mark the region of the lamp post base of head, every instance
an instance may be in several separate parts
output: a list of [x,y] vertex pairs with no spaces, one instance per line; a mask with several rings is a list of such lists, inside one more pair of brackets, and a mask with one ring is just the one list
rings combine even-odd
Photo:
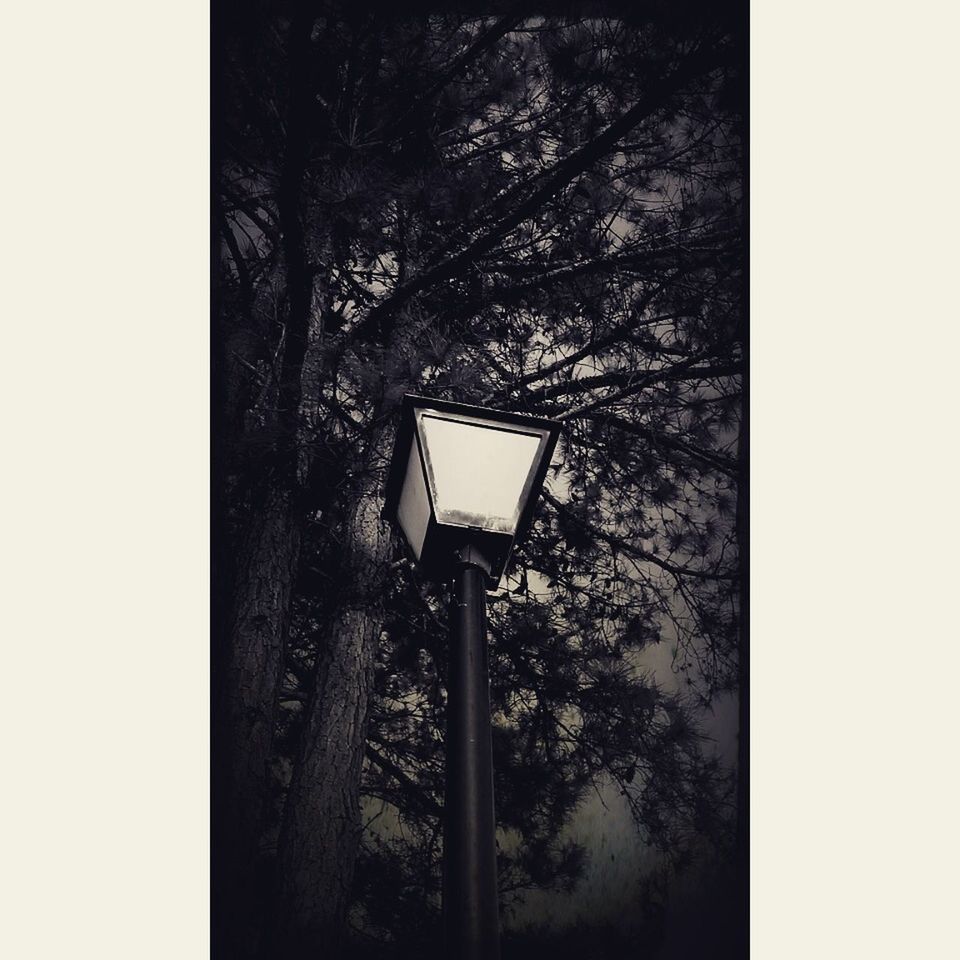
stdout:
[[477,544],[469,542],[453,550],[453,566],[457,576],[463,567],[470,566],[479,568],[484,574],[487,579],[493,576],[494,562],[491,558],[491,551],[485,550]]
[[493,777],[486,628],[486,589],[489,568],[480,551],[467,545],[455,553],[454,603],[448,674],[446,765],[446,796],[444,810],[444,869],[443,900],[445,955],[450,960],[500,960]]

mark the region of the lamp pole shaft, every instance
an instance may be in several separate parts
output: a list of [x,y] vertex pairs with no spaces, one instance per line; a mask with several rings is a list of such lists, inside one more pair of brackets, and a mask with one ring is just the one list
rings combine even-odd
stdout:
[[500,960],[492,756],[487,655],[485,576],[477,565],[459,565],[455,577],[455,604],[449,660],[447,718],[443,908],[446,955],[451,960]]

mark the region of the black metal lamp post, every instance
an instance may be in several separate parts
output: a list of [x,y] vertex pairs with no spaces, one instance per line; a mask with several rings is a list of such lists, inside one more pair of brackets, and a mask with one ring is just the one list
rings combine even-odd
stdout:
[[384,516],[399,525],[424,575],[454,585],[454,603],[448,679],[443,907],[446,954],[452,960],[497,960],[499,951],[495,829],[486,634],[486,590],[497,588],[514,546],[526,533],[561,428],[558,423],[545,419],[409,395],[404,400],[387,486]]

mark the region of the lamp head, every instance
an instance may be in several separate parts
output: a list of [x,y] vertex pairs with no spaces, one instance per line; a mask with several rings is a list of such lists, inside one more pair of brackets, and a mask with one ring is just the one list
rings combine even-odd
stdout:
[[485,557],[488,589],[497,588],[513,549],[529,529],[533,512],[561,427],[552,420],[411,395],[404,397],[387,483],[384,516],[399,526],[420,568],[431,578],[450,579],[456,555],[466,550]]

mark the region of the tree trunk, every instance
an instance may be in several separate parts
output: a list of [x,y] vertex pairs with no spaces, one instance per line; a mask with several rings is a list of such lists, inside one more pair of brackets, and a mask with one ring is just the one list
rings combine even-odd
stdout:
[[261,509],[254,512],[237,560],[233,611],[230,625],[231,649],[227,652],[220,689],[215,692],[213,814],[213,932],[215,956],[239,958],[254,956],[264,897],[258,873],[259,848],[273,747],[277,690],[283,667],[283,652],[291,592],[299,555],[300,536],[290,491],[276,484],[267,487]]
[[373,686],[375,658],[382,625],[382,598],[390,550],[390,532],[379,516],[380,499],[373,483],[368,482],[358,496],[347,527],[340,604],[318,659],[315,687],[310,706],[299,759],[290,787],[280,841],[278,896],[275,955],[289,958],[338,956],[360,837],[360,781],[366,734],[368,704]]

